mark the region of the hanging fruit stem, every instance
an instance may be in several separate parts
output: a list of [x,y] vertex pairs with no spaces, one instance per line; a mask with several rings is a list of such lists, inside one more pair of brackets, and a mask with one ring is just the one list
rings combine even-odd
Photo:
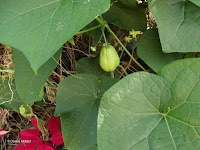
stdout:
[[102,19],[101,20],[98,16],[96,19],[102,26],[103,27],[107,28],[107,30],[111,33],[121,46],[126,52],[130,57],[143,71],[148,72],[138,61],[134,58],[126,48],[115,34],[110,28],[106,22]]

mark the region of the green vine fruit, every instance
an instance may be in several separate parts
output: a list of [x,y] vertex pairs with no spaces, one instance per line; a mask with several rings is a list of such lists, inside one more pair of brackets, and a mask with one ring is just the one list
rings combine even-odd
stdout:
[[114,47],[110,45],[107,46],[105,46],[101,49],[100,56],[100,65],[103,70],[109,72],[111,72],[115,70],[118,65],[119,67],[120,59]]

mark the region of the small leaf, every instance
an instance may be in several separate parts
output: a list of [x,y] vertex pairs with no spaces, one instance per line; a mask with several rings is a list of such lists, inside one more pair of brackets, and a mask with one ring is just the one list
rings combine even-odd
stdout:
[[33,111],[31,106],[27,105],[22,105],[20,107],[19,106],[20,114],[26,117],[30,117],[34,116]]
[[[200,19],[198,19],[200,15],[200,7],[197,6],[193,3],[187,0],[149,0],[149,8],[155,18],[156,22],[158,26],[159,34],[163,51],[167,53],[176,52],[200,52],[200,37],[199,39],[200,31]],[[199,4],[199,1],[192,0],[190,0]]]
[[67,41],[73,45],[75,45],[75,43],[73,39],[73,37]]

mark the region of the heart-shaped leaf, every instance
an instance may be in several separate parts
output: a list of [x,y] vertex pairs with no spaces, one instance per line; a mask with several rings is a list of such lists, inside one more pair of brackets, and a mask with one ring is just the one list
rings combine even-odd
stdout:
[[[174,52],[200,52],[200,25],[199,27],[200,21],[199,17],[200,15],[200,7],[197,6],[191,2],[187,0],[149,0],[149,7],[151,11],[155,18],[156,22],[158,26],[159,34],[163,51],[167,53]],[[195,2],[195,0],[192,1]]]
[[99,82],[98,77],[90,74],[77,74],[79,75],[69,77],[62,81],[59,85],[57,93],[57,101],[56,110],[55,114],[60,114],[61,118],[61,122],[62,132],[64,140],[65,148],[75,150],[88,150],[92,149],[93,150],[97,149],[97,122],[97,118],[99,103],[101,97],[103,92],[105,91],[118,81],[109,77],[105,77],[101,79],[101,82]]
[[49,58],[55,54],[58,49],[78,31],[88,24],[90,22],[97,16],[103,13],[109,9],[110,4],[110,0],[41,0],[20,0],[16,1],[10,0],[0,0],[0,31],[1,35],[0,38],[0,42],[11,46],[21,51],[25,55],[34,71],[36,72]]
[[106,12],[103,16],[106,21],[110,23],[121,27],[129,30],[135,29],[133,30],[139,30],[143,31],[146,30],[147,24],[147,20],[145,14],[142,10],[137,7],[136,0],[116,0],[118,1],[113,1],[113,4],[108,12]]
[[183,53],[172,53],[168,54],[163,52],[161,46],[159,37],[158,32],[156,29],[151,29],[145,32],[144,33],[138,44],[137,51],[138,56],[150,67],[156,72],[158,72],[160,68],[176,60],[184,58],[185,54]]
[[160,76],[143,72],[131,74],[120,81],[108,90],[105,93],[102,98],[98,118],[98,142],[99,150],[109,149],[116,150],[131,150],[135,149],[140,150],[148,150],[150,149],[155,150],[159,149],[166,150],[183,150],[192,149],[197,150],[200,146],[200,102],[198,89],[200,89],[200,58],[194,59],[185,59],[174,62],[161,69],[159,73]]

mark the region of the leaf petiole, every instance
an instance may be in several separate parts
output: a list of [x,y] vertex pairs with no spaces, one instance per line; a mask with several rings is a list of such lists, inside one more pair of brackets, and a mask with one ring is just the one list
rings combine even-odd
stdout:
[[47,78],[47,82],[52,86],[51,88],[57,89],[57,86],[54,84],[48,79]]
[[93,27],[82,31],[76,33],[75,35],[76,35],[88,32],[96,29],[101,27],[100,23],[99,25]]

